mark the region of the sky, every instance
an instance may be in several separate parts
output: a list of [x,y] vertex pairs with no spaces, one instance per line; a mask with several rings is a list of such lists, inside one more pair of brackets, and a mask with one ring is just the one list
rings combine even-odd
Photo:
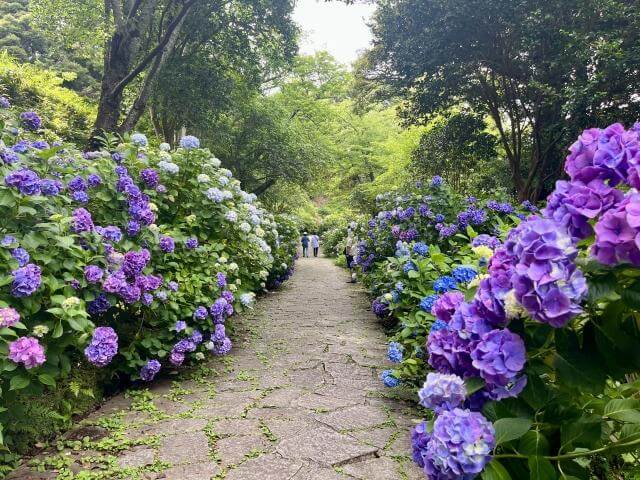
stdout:
[[371,40],[371,33],[366,23],[371,16],[375,8],[374,4],[357,4],[347,5],[339,1],[297,0],[293,17],[303,30],[303,34],[300,44],[300,54],[312,54],[320,50],[326,50],[340,62],[349,65],[358,57],[358,52],[367,48]]

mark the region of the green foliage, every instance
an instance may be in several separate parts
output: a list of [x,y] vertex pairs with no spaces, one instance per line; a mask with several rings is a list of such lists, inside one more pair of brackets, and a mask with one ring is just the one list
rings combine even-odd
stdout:
[[[232,305],[237,313],[252,306],[256,293],[264,290],[271,275],[281,283],[292,269],[298,235],[295,220],[281,216],[282,228],[240,185],[207,149],[179,149],[172,151],[141,148],[128,140],[106,137],[107,150],[83,155],[71,144],[52,148],[33,145],[18,150],[19,162],[0,164],[0,176],[4,177],[21,168],[29,168],[41,178],[58,179],[65,185],[79,176],[98,175],[100,180],[87,189],[89,199],[85,204],[70,198],[71,187],[57,195],[29,194],[4,183],[0,188],[0,202],[5,210],[0,237],[13,236],[0,247],[0,308],[11,307],[20,314],[20,322],[8,322],[0,331],[0,425],[4,427],[3,446],[11,452],[21,450],[40,430],[46,435],[66,424],[72,415],[85,408],[88,397],[100,395],[93,390],[113,382],[140,378],[140,368],[154,358],[170,369],[169,356],[176,343],[198,330],[208,338],[197,341],[186,353],[187,361],[202,361],[214,345],[205,346],[215,327],[213,320],[193,318],[194,310],[201,305],[208,307],[225,292],[233,295]],[[118,354],[101,370],[88,366],[82,356],[96,326],[111,326],[118,334]],[[18,245],[27,251],[30,263],[39,267],[42,274],[34,292],[21,296],[13,292],[14,272],[20,266],[13,254]],[[134,289],[132,298],[125,297],[123,288],[108,289],[106,277],[116,277],[128,252],[149,252],[144,271],[127,280]],[[41,132],[24,131],[11,110],[0,110],[3,145],[12,146],[23,140],[28,146]],[[11,343],[26,336],[43,347],[45,358],[30,366],[8,357]],[[127,234],[127,227],[141,198],[149,215],[140,232]],[[77,229],[75,216],[80,205],[90,212],[94,226],[84,232]],[[117,226],[123,230],[123,238],[108,241],[97,227]],[[144,183],[141,171],[156,168],[163,188]],[[144,287],[148,297],[141,297],[140,282],[151,275],[162,280],[161,287]],[[90,310],[89,305],[102,293],[111,305],[101,313]],[[98,266],[106,273],[98,282],[86,278],[85,266]],[[175,251],[161,248],[162,237],[175,239]],[[78,375],[85,370],[98,381],[84,381]],[[186,239],[197,238],[199,246],[188,249]],[[181,319],[188,323],[183,333],[175,325]],[[220,285],[217,274],[226,274],[226,284]],[[40,397],[43,403],[22,400]]]
[[403,113],[408,123],[421,123],[439,113],[462,104],[468,105],[476,112],[490,116],[496,125],[509,166],[513,186],[521,198],[542,198],[561,172],[562,150],[586,127],[618,121],[633,123],[639,115],[638,102],[632,101],[639,86],[633,67],[640,57],[638,46],[639,12],[632,3],[615,0],[555,0],[547,2],[498,0],[479,2],[452,0],[393,0],[380,3],[373,19],[374,46],[359,65],[359,91],[368,96],[381,95],[404,98]]
[[51,139],[60,136],[70,141],[84,141],[88,134],[95,115],[95,109],[84,99],[76,93],[62,86],[64,80],[60,75],[52,71],[42,69],[34,65],[19,63],[4,53],[0,52],[0,94],[9,96],[16,107],[21,110],[36,110],[44,117],[45,127],[52,131],[46,135]]

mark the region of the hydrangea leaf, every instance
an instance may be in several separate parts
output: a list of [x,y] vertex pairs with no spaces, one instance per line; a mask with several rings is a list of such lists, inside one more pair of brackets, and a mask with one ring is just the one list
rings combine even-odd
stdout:
[[482,474],[481,478],[484,480],[512,480],[510,475],[503,465],[494,459],[488,464]]
[[608,402],[604,410],[604,415],[608,418],[624,422],[636,424],[640,424],[640,400],[632,398],[628,398],[626,399],[614,399]]
[[494,423],[496,446],[506,442],[520,438],[528,432],[532,425],[532,421],[530,419],[522,418],[500,418]]
[[528,459],[528,465],[530,472],[530,480],[557,480],[557,475],[556,471],[550,461],[542,457],[538,456],[529,456]]

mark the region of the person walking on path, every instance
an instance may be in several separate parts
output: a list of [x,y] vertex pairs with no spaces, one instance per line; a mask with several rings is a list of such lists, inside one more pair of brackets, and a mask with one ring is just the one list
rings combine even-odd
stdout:
[[318,257],[319,249],[319,243],[320,245],[319,237],[318,235],[314,233],[311,237],[311,245],[313,249],[313,255],[314,257]]
[[354,255],[355,247],[355,240],[353,236],[352,231],[348,228],[348,234],[345,243],[345,249],[344,251],[346,260],[351,276],[350,283],[356,283],[356,274],[353,270]]
[[303,257],[309,257],[308,246],[309,248],[309,238],[307,232],[304,232],[301,240],[303,255]]

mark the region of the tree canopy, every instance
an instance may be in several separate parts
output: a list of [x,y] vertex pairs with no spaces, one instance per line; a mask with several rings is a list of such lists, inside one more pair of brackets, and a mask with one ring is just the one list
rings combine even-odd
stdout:
[[637,96],[640,86],[637,70],[640,59],[640,49],[637,41],[640,25],[640,14],[633,1],[555,0],[542,2],[530,0],[381,0],[373,20],[374,46],[359,66],[362,92],[374,95],[397,95],[406,100],[401,109],[406,123],[424,123],[437,114],[459,104],[468,104],[477,112],[489,115],[495,123],[504,152],[509,164],[514,189],[521,198],[538,198],[548,191],[550,184],[561,173],[561,150],[583,127],[615,121],[631,122],[639,116],[640,106]]

